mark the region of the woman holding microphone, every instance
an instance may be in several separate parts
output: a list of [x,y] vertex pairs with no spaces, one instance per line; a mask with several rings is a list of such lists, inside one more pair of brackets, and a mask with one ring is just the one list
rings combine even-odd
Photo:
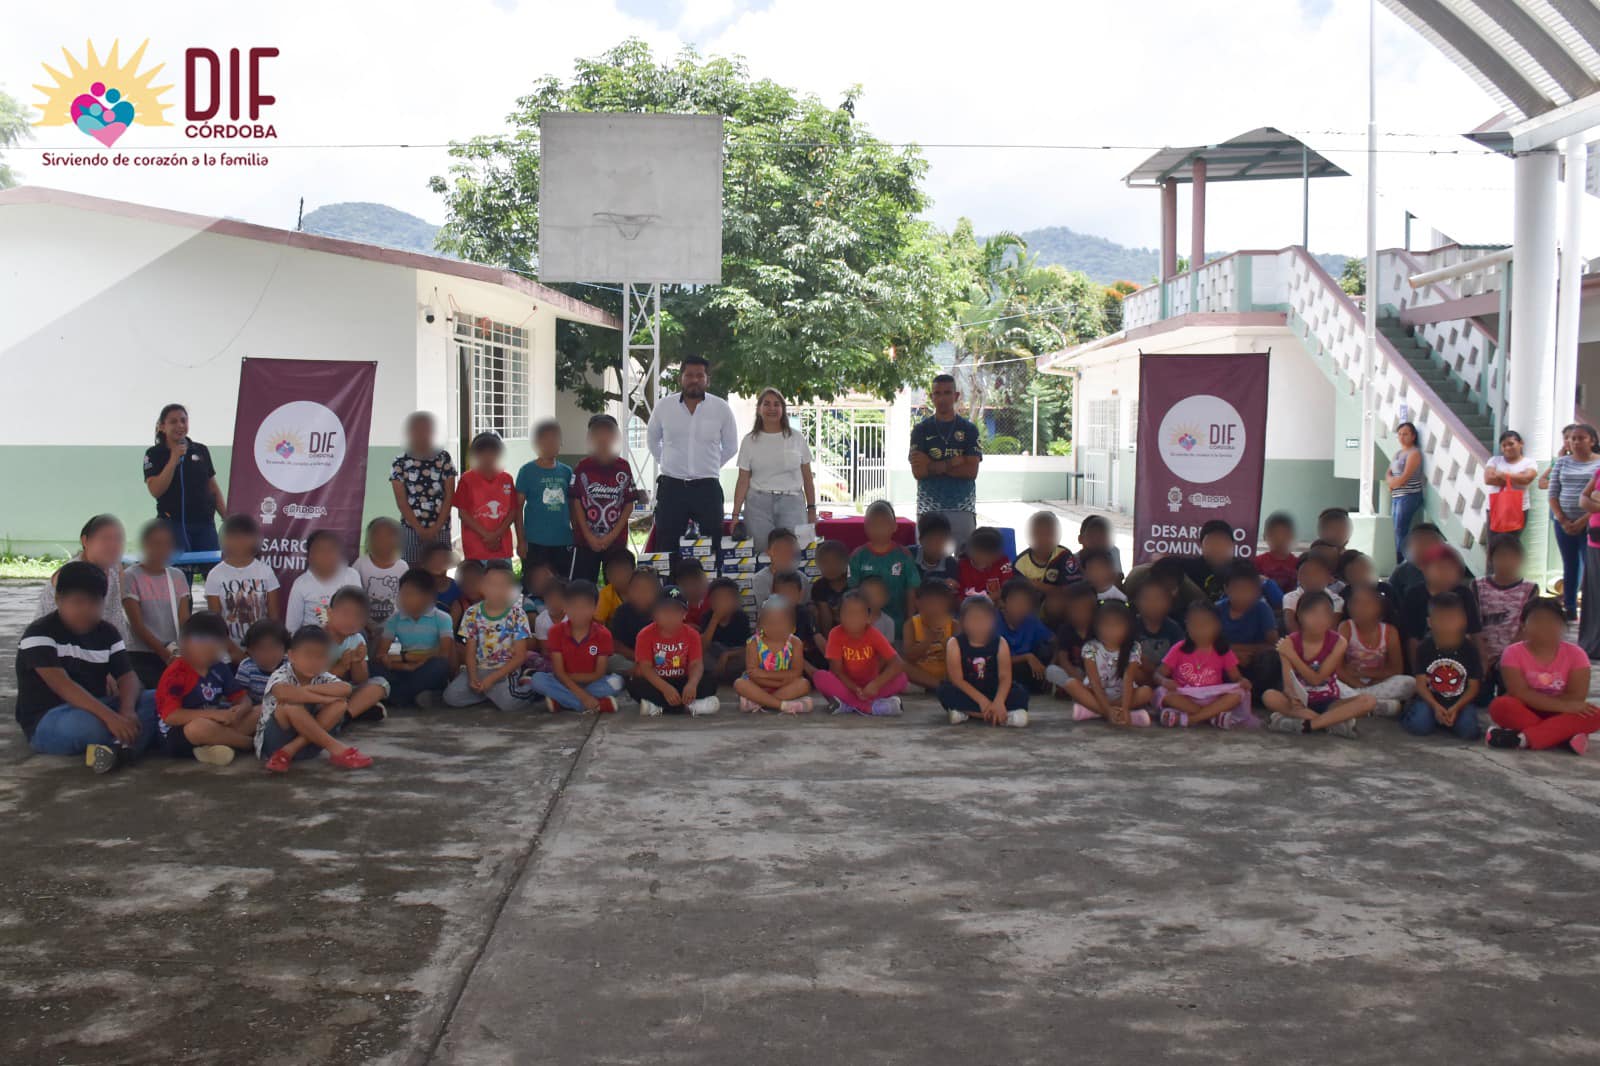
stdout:
[[156,516],[172,524],[179,550],[183,552],[220,550],[213,516],[226,516],[226,500],[216,478],[211,456],[206,446],[188,438],[188,413],[182,404],[169,404],[162,408],[156,427],[156,443],[144,453],[143,469],[147,490],[156,499]]

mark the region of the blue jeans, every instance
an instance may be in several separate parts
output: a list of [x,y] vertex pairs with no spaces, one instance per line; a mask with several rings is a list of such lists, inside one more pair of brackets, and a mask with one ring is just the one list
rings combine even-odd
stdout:
[[1563,600],[1569,619],[1576,617],[1579,587],[1583,579],[1583,560],[1588,541],[1587,532],[1576,535],[1568,534],[1552,517],[1552,529],[1562,558],[1563,574]]
[[[95,715],[69,704],[62,704],[48,710],[38,722],[30,742],[31,749],[38,755],[81,756],[90,745],[114,745],[118,743],[106,725]],[[136,712],[140,727],[137,737],[127,750],[135,757],[143,754],[152,742],[157,730],[157,716],[154,692],[146,691],[139,697]],[[107,697],[101,701],[114,712],[120,706],[117,698]]]
[[441,693],[452,678],[451,668],[445,658],[436,656],[427,660],[413,670],[394,671],[384,670],[379,673],[390,683],[389,700],[398,706],[415,706],[418,694],[425,692]]
[[1424,493],[1418,492],[1391,496],[1391,505],[1396,557],[1397,563],[1405,560],[1405,540],[1412,523],[1421,512],[1424,500]]
[[[553,704],[571,710],[582,710],[582,705],[578,697],[551,672],[539,672],[532,676],[531,687]],[[616,674],[607,674],[584,686],[589,695],[597,699],[615,698],[623,689],[622,679]]]
[[[1400,724],[1405,731],[1416,736],[1426,736],[1446,728],[1437,721],[1432,707],[1420,698],[1415,698],[1408,703],[1400,718]],[[1454,724],[1449,730],[1457,738],[1465,740],[1476,740],[1482,733],[1479,722],[1480,706],[1469,704],[1461,709]]]

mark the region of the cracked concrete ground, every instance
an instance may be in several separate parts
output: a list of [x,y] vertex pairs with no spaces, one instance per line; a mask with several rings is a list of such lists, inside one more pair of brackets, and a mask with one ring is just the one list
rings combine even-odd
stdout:
[[[1600,864],[1600,773],[1595,760],[1403,738],[1393,723],[1370,723],[1362,740],[1109,730],[1041,712],[1027,731],[945,726],[923,701],[898,722],[827,719],[607,720],[478,712],[401,716],[360,736],[378,766],[352,775],[311,764],[278,781],[244,759],[225,771],[161,760],[106,778],[26,753],[13,726],[0,731],[0,1061],[23,1063],[381,1063],[1116,1062],[1594,1062],[1600,1055],[1600,924],[1591,899]],[[9,654],[26,613],[16,589],[0,590],[0,646]]]

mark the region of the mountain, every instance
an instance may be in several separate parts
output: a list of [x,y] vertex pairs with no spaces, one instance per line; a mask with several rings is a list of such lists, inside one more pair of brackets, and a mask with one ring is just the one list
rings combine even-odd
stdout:
[[382,204],[363,202],[346,202],[321,206],[303,216],[302,229],[306,232],[432,255],[443,255],[434,247],[439,227],[411,214]]
[[[1019,236],[1027,243],[1027,250],[1045,264],[1058,264],[1068,269],[1081,271],[1098,283],[1107,284],[1119,280],[1127,280],[1143,286],[1155,277],[1159,268],[1159,249],[1126,247],[1106,238],[1076,232],[1062,225],[1019,232]],[[1318,254],[1314,257],[1336,279],[1342,273],[1346,255]],[[1208,260],[1227,253],[1217,251],[1207,251]]]

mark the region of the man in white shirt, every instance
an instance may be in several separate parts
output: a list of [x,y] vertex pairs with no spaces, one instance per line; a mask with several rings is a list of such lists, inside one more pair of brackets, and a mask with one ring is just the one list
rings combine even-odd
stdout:
[[739,437],[734,415],[724,399],[707,393],[710,366],[705,358],[692,354],[681,361],[679,393],[661,398],[653,410],[648,428],[647,443],[658,469],[654,543],[657,551],[676,551],[689,522],[693,519],[703,536],[711,536],[713,552],[720,552],[725,501],[718,472],[738,453]]

